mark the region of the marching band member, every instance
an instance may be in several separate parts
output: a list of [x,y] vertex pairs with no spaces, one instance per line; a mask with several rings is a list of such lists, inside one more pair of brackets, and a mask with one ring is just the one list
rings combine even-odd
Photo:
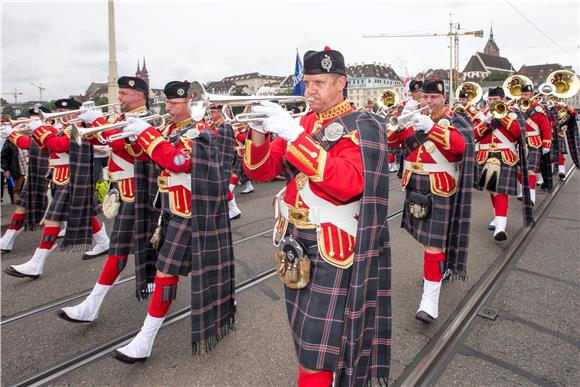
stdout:
[[[147,154],[163,169],[159,177],[159,187],[162,199],[162,223],[165,230],[156,266],[155,288],[149,306],[148,314],[140,331],[130,343],[114,351],[113,355],[116,359],[129,364],[146,360],[150,355],[155,337],[176,294],[179,276],[190,276],[192,283],[192,339],[194,354],[208,351],[233,328],[235,311],[233,250],[226,203],[227,183],[231,169],[231,159],[223,156],[233,154],[232,132],[220,144],[216,132],[203,122],[193,124],[189,115],[186,94],[189,84],[185,82],[170,82],[165,89],[170,113],[176,125],[166,137],[149,124],[137,118],[130,118],[125,131],[137,137],[137,142]],[[229,167],[223,165],[224,160],[229,163]]]
[[[389,374],[390,310],[390,256],[387,218],[388,166],[384,121],[374,114],[355,112],[343,94],[346,83],[346,70],[343,54],[327,47],[322,51],[307,51],[304,56],[305,97],[309,99],[311,111],[298,121],[277,104],[265,102],[254,108],[254,112],[268,116],[262,123],[254,122],[245,144],[244,167],[249,177],[258,181],[267,181],[282,173],[287,177],[287,186],[277,195],[276,222],[274,241],[279,250],[276,255],[279,276],[283,278],[288,318],[292,330],[299,363],[298,386],[330,386],[336,373],[336,385],[368,384],[377,379],[385,383]],[[273,141],[270,134],[278,135]]]
[[494,230],[494,239],[500,241],[507,240],[506,230],[508,209],[508,196],[517,196],[517,166],[519,161],[516,147],[521,136],[521,129],[518,123],[516,114],[512,112],[508,113],[502,118],[495,118],[490,110],[490,108],[494,102],[500,102],[505,104],[505,93],[501,87],[488,89],[488,107],[483,112],[484,120],[475,127],[475,138],[479,145],[479,150],[477,156],[479,188],[488,190],[495,213],[495,217],[490,225],[490,229]]
[[568,147],[571,148],[570,153],[574,161],[578,166],[578,146],[580,145],[580,141],[578,141],[577,113],[575,109],[563,102],[556,102],[554,106],[557,111],[558,128],[557,135],[553,137],[558,139],[557,146],[552,148],[557,149],[554,159],[558,161],[558,175],[560,179],[564,179],[566,175],[565,160],[564,154],[569,154],[565,143],[568,142]]
[[464,279],[466,272],[466,255],[468,239],[473,165],[473,131],[471,123],[445,107],[445,100],[443,82],[439,80],[428,80],[423,83],[421,105],[431,108],[431,115],[416,114],[416,124],[397,131],[390,131],[388,138],[390,146],[402,146],[405,159],[402,185],[406,192],[406,196],[402,224],[412,237],[424,246],[424,287],[421,302],[415,317],[428,324],[438,317],[438,302],[444,271],[449,270],[454,276]]
[[[92,250],[85,253],[83,259],[92,258],[107,252],[109,247],[109,239],[104,228],[99,222],[95,215],[94,183],[92,177],[93,158],[91,146],[82,148],[70,141],[70,125],[66,124],[59,130],[53,126],[43,124],[39,119],[28,124],[35,140],[50,151],[49,164],[52,168],[52,182],[56,187],[56,191],[45,215],[43,232],[39,246],[30,260],[22,264],[9,266],[4,272],[15,277],[39,278],[45,263],[54,246],[59,234],[61,223],[67,222],[66,232],[60,248],[65,249],[80,245],[90,245],[92,240],[96,240],[96,245]],[[72,99],[60,99],[55,102],[58,112],[62,112],[79,109],[82,104]],[[71,114],[70,118],[74,118],[75,114]]]
[[[153,206],[157,186],[155,168],[149,164],[150,160],[138,144],[127,143],[124,139],[108,140],[112,135],[122,133],[118,128],[97,133],[87,140],[94,144],[108,144],[111,149],[108,167],[106,173],[110,181],[115,182],[119,196],[118,210],[112,229],[109,254],[97,282],[88,297],[78,305],[61,309],[56,314],[66,321],[77,323],[86,323],[94,321],[97,317],[103,300],[126,265],[128,256],[132,251],[135,255],[136,281],[136,297],[147,297],[154,279],[154,267],[157,254],[149,245],[149,241],[158,222],[159,212]],[[151,115],[147,109],[149,89],[147,83],[140,78],[123,76],[118,79],[119,90],[118,95],[122,113],[115,121],[120,122],[126,119],[126,114],[132,113],[141,116]],[[86,123],[94,127],[102,126],[108,124],[101,112],[95,109],[88,109],[79,116]]]
[[[540,162],[542,155],[549,153],[551,147],[552,137],[551,128],[548,119],[544,110],[537,100],[531,100],[529,108],[523,112],[525,119],[527,146],[527,151],[528,169],[530,184],[530,197],[535,204],[536,195],[536,191],[535,187],[537,182],[536,172],[540,170]],[[521,89],[521,98],[532,99],[533,86],[528,84],[524,84]]]
[[[30,137],[21,133],[17,130],[10,128],[7,132],[8,136],[7,140],[10,141],[20,149],[28,150],[28,161],[26,179],[22,190],[15,201],[15,208],[8,228],[0,240],[0,248],[3,255],[12,251],[15,240],[24,230],[33,230],[39,227],[47,207],[47,196],[48,182],[46,178],[49,169],[48,160],[49,152]],[[49,109],[43,106],[35,106],[28,111],[30,118],[34,120],[39,118],[40,111],[50,113]]]
[[245,172],[243,168],[243,157],[245,149],[245,141],[247,130],[247,125],[243,124],[239,124],[234,127],[234,148],[236,152],[234,156],[234,162],[232,170],[232,175],[238,177],[238,181],[244,187],[241,192],[241,194],[248,194],[254,192],[254,188],[251,179],[249,179]]

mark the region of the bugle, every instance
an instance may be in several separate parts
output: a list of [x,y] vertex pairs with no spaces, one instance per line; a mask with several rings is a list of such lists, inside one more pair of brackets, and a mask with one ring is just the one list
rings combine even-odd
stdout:
[[[107,104],[96,106],[93,101],[88,101],[83,103],[81,108],[76,110],[71,110],[67,111],[50,113],[40,112],[41,119],[44,121],[56,119],[60,119],[63,117],[74,114],[81,113],[87,110],[98,109],[102,109],[108,107],[113,107],[120,106],[119,102],[115,103]],[[64,125],[70,122],[70,120],[61,120]]]
[[241,113],[234,115],[232,108],[237,107],[244,108],[248,106],[254,106],[263,101],[268,101],[280,103],[303,103],[306,105],[302,112],[290,114],[294,117],[301,117],[307,114],[309,110],[309,102],[307,98],[299,96],[286,96],[282,95],[274,96],[240,96],[216,95],[207,93],[201,83],[194,81],[189,86],[187,97],[191,116],[194,121],[201,121],[205,116],[208,109],[212,106],[221,105],[224,118],[230,124],[235,122],[246,123],[263,120],[266,117],[260,114],[254,113]]

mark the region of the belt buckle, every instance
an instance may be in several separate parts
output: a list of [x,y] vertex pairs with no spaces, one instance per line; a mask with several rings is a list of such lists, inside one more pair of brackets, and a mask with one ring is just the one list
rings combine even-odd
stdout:
[[168,184],[168,176],[158,176],[158,186],[161,188],[167,188]]
[[498,147],[498,145],[494,143],[490,144],[489,145],[489,150],[491,151],[495,151],[493,152],[497,151]]
[[422,172],[423,170],[423,164],[419,162],[412,162],[410,167],[412,171],[417,172]]
[[309,208],[298,208],[290,206],[288,208],[288,220],[296,226],[300,227],[304,227],[311,226],[309,222]]

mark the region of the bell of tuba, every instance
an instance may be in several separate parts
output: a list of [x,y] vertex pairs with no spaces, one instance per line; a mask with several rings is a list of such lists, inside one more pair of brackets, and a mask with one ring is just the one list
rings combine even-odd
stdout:
[[553,85],[554,89],[552,94],[559,98],[569,98],[577,94],[580,89],[580,82],[578,78],[572,71],[564,70],[556,70],[548,75],[546,83]]
[[502,86],[506,96],[511,99],[519,99],[521,96],[521,90],[524,85],[534,85],[531,79],[525,76],[521,75],[512,75],[505,80]]
[[482,99],[483,95],[483,91],[480,85],[474,82],[467,81],[460,84],[456,89],[455,98],[459,100],[459,95],[464,92],[468,94],[467,101],[467,105],[475,105]]
[[379,111],[385,110],[392,107],[396,105],[400,102],[400,98],[394,88],[387,88],[381,92],[381,94],[377,97],[376,101],[379,107]]

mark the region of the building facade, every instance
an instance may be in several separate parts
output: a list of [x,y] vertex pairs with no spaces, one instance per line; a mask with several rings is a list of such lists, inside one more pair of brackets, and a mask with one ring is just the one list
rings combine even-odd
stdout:
[[369,101],[375,102],[385,89],[390,88],[394,89],[401,98],[403,94],[403,82],[390,65],[375,62],[374,64],[357,63],[347,66],[348,87],[347,88],[348,97],[355,105],[357,109],[366,106]]

